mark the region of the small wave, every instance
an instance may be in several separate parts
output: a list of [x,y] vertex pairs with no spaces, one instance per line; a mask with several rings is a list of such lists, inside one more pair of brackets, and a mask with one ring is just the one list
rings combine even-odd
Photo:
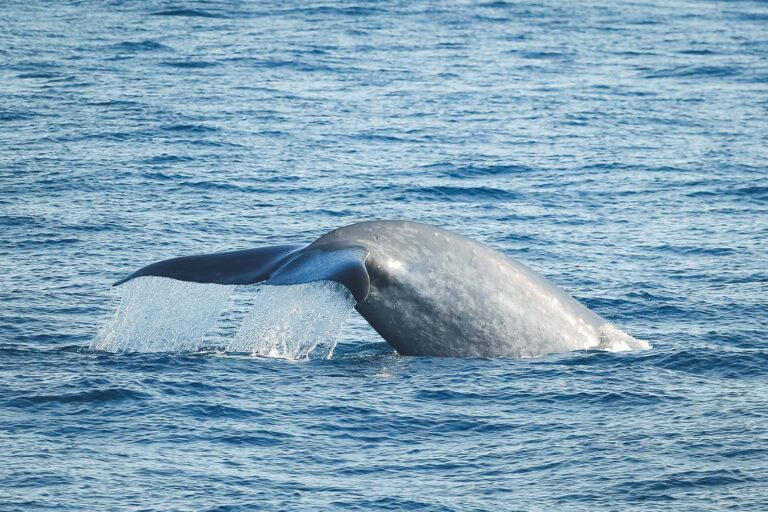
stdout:
[[559,392],[536,397],[537,401],[552,403],[559,403],[568,402],[598,404],[609,404],[627,406],[637,406],[663,403],[673,401],[680,401],[685,399],[680,395],[674,395],[669,393],[634,391],[617,391],[598,389],[600,390],[572,392]]
[[722,378],[741,378],[756,377],[768,374],[768,352],[761,349],[733,349],[699,347],[676,350],[671,352],[663,352],[655,354],[650,362],[655,366],[671,370],[697,375],[716,376]]
[[381,8],[366,6],[358,6],[340,7],[328,5],[326,6],[310,7],[295,9],[291,11],[303,15],[338,15],[359,17],[375,15],[388,12]]
[[123,51],[132,52],[143,52],[164,51],[173,50],[169,47],[157,42],[149,40],[137,42],[122,42],[114,45],[113,48]]
[[768,12],[731,12],[727,14],[734,15],[736,18],[747,21],[768,22]]
[[765,74],[759,74],[755,75],[750,78],[746,79],[747,82],[764,84],[768,83],[768,73],[763,73]]
[[758,199],[763,201],[768,200],[768,186],[750,186],[748,187],[738,188],[733,190],[733,193],[738,195],[747,196],[753,199]]
[[161,130],[169,132],[197,133],[204,133],[217,132],[220,130],[218,128],[195,124],[175,124],[162,127]]
[[172,182],[179,179],[183,179],[188,176],[179,173],[161,172],[157,172],[143,172],[142,176],[151,180],[161,181],[166,182]]
[[8,401],[7,405],[14,407],[22,407],[36,404],[57,403],[107,402],[140,399],[147,398],[146,394],[136,391],[124,388],[109,388],[107,389],[99,389],[73,393],[67,393],[55,395],[34,395],[18,397]]
[[14,111],[4,111],[0,112],[0,122],[4,122],[30,119],[37,116],[35,112],[27,111],[16,110]]
[[47,223],[43,220],[37,217],[25,215],[0,215],[0,225],[9,226],[23,226],[29,228],[35,227],[40,228],[46,226]]
[[139,102],[127,100],[109,100],[105,101],[98,101],[90,103],[88,105],[103,107],[112,107],[127,108],[140,106]]
[[510,164],[488,165],[466,165],[462,166],[449,163],[438,163],[420,167],[419,169],[439,175],[455,178],[469,178],[493,176],[515,175],[534,171],[534,169],[524,165]]
[[333,353],[333,360],[337,361],[350,359],[361,360],[374,359],[384,357],[391,357],[396,353],[392,346],[385,341],[371,342],[362,342],[356,340],[352,342],[345,342],[341,341],[337,343]]
[[[5,356],[14,357],[29,355],[37,355],[41,349],[37,346],[24,344],[16,342],[12,343],[0,343],[0,354]],[[11,318],[10,320],[16,322],[20,318]]]
[[[304,62],[297,57],[297,59],[285,59],[241,57],[231,57],[223,60],[229,62],[239,65],[245,65],[253,68],[276,69],[287,69],[302,72],[331,71],[338,68],[326,66],[320,66]],[[286,95],[285,98],[295,98],[295,96],[290,95]]]
[[754,200],[760,202],[768,201],[768,187],[766,186],[753,185],[753,186],[734,188],[720,188],[708,190],[701,190],[689,192],[685,195],[689,197],[726,197],[730,196],[743,197],[749,200]]
[[568,55],[558,52],[536,51],[532,51],[530,52],[522,52],[520,55],[525,58],[529,59],[538,60],[546,60],[567,58]]
[[[177,163],[181,163],[194,161],[194,158],[186,156],[173,155],[167,154],[157,156],[148,158],[142,160],[142,163],[150,165],[166,164]],[[167,176],[167,179],[172,179],[185,178],[188,176],[177,175]]]
[[57,79],[62,77],[61,73],[51,72],[32,72],[28,73],[19,74],[17,78],[28,79]]
[[228,433],[224,435],[216,436],[215,441],[221,443],[237,446],[268,446],[272,447],[289,441],[291,435],[284,432],[277,432],[273,430],[255,429],[251,429],[246,432],[240,433]]
[[735,76],[741,74],[741,69],[729,66],[678,66],[678,67],[663,69],[646,74],[645,77],[650,79],[659,78],[721,78]]
[[744,483],[754,482],[755,478],[738,469],[728,470],[699,471],[688,471],[665,475],[663,479],[639,480],[634,480],[622,485],[625,490],[631,493],[663,493],[666,495],[673,490],[688,490],[692,488],[711,488],[715,486],[723,486]]
[[690,255],[722,256],[735,254],[737,252],[735,249],[726,247],[707,247],[685,246],[664,244],[652,249],[670,253]]
[[222,14],[196,9],[171,9],[169,10],[158,11],[150,13],[153,16],[180,17],[216,18],[225,18]]
[[444,388],[442,389],[424,389],[416,392],[414,398],[421,401],[435,401],[439,402],[454,401],[465,401],[470,402],[476,400],[493,400],[494,396],[491,394],[480,394],[472,392],[455,390]]
[[501,0],[497,0],[495,1],[485,2],[478,5],[479,7],[488,8],[493,8],[502,9],[519,6],[517,3],[509,2]]
[[257,418],[263,416],[262,412],[257,410],[241,408],[242,407],[233,407],[220,404],[213,404],[206,402],[187,404],[181,407],[180,411],[197,418],[235,418],[239,419],[250,418]]
[[686,50],[683,50],[679,52],[679,53],[687,55],[701,55],[699,56],[708,55],[713,55],[716,53],[711,50],[707,49],[690,49]]
[[[47,138],[43,140],[55,143],[95,140],[120,141],[125,141],[133,139],[149,138],[153,136],[155,132],[148,130],[137,130],[132,132],[109,132],[89,133],[73,135],[69,135],[52,138]],[[94,185],[94,189],[100,189]]]
[[614,315],[624,317],[665,316],[684,317],[689,316],[695,312],[684,308],[675,303],[675,299],[665,298],[651,299],[627,295],[627,298],[583,297],[578,299],[592,310],[608,313],[611,318]]
[[512,191],[485,186],[475,187],[463,187],[440,185],[442,186],[422,187],[409,189],[408,192],[417,195],[440,200],[446,200],[457,199],[473,201],[481,200],[484,201],[512,201],[522,199],[522,194]]
[[19,248],[43,246],[55,246],[65,244],[76,244],[81,242],[81,239],[69,237],[46,237],[48,238],[30,239],[23,239],[16,242],[15,246]]
[[397,136],[378,133],[363,132],[352,136],[352,138],[360,140],[370,141],[393,142],[403,142],[405,139]]
[[218,65],[218,64],[214,62],[202,61],[163,61],[161,64],[165,66],[170,67],[185,69],[200,69],[214,67]]
[[286,132],[278,130],[264,130],[258,132],[257,135],[261,137],[280,138],[290,135]]
[[210,190],[234,191],[243,192],[257,192],[261,190],[255,187],[243,186],[237,183],[227,183],[212,181],[184,181],[176,184],[177,186],[184,187],[188,187],[197,189]]

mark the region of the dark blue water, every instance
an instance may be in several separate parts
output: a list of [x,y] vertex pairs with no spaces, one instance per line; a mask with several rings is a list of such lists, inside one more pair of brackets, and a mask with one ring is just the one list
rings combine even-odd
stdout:
[[[768,4],[759,1],[647,3],[587,2],[380,3],[108,2],[10,1],[0,4],[0,507],[4,510],[556,510],[760,510],[768,507]],[[111,353],[87,348],[116,305],[109,284],[146,263],[173,256],[282,243],[305,243],[340,225],[377,218],[402,218],[437,224],[485,242],[528,264],[629,333],[654,345],[650,351],[569,353],[525,360],[398,357],[361,319],[352,316],[331,359],[298,362],[205,350],[183,353]]]

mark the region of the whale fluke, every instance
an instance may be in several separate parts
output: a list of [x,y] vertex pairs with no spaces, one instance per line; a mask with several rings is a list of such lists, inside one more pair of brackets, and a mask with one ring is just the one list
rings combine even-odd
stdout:
[[261,283],[276,285],[301,284],[325,280],[337,282],[350,290],[358,303],[364,301],[368,294],[370,282],[364,263],[369,251],[362,246],[352,244],[336,243],[318,247],[310,246],[305,248],[295,245],[277,246],[173,258],[153,263],[116,282],[113,287],[135,278],[145,276],[165,277],[182,281],[230,285],[243,285]]

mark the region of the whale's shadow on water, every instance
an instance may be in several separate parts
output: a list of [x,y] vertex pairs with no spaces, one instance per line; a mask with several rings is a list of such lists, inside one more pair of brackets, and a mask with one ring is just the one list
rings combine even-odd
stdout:
[[489,247],[455,233],[432,226],[406,221],[376,221],[355,224],[330,232],[308,246],[279,246],[169,259],[149,265],[118,281],[122,295],[115,314],[90,345],[94,349],[113,351],[194,351],[210,345],[226,352],[292,359],[330,358],[334,352],[340,332],[352,309],[356,309],[374,330],[400,355],[527,358],[576,350],[622,351],[649,348],[647,343],[627,335],[526,266]]

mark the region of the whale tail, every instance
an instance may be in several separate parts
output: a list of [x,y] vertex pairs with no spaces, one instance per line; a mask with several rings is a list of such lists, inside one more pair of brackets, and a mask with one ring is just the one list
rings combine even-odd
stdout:
[[113,286],[117,286],[137,277],[150,276],[164,277],[182,281],[231,285],[241,285],[261,283],[272,285],[286,285],[307,283],[326,280],[337,282],[350,290],[358,304],[367,298],[370,287],[370,280],[365,264],[369,251],[364,246],[349,244],[326,244],[318,246],[311,245],[307,247],[292,245],[268,247],[174,258],[153,263],[144,267],[116,282]]

